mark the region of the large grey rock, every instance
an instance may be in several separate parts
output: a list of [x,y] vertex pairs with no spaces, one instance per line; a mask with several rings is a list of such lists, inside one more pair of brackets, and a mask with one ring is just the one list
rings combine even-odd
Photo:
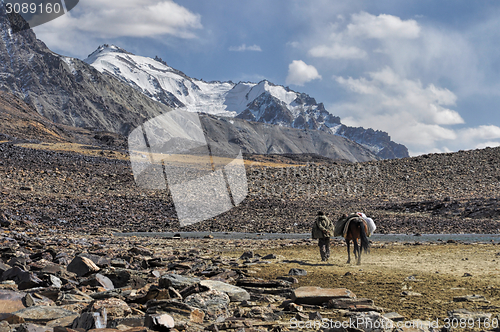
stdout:
[[354,298],[357,296],[349,290],[344,288],[326,289],[318,287],[307,286],[305,287],[300,287],[294,290],[291,297],[292,301],[299,304],[321,304],[329,301],[333,299],[348,298]]
[[162,300],[158,301],[154,300],[151,300],[147,302],[148,311],[153,310],[153,312],[165,312],[171,315],[177,321],[177,317],[181,318],[179,320],[185,321],[187,320],[194,323],[201,324],[205,317],[205,312],[199,309],[177,300]]
[[139,327],[144,326],[145,317],[143,316],[128,316],[130,317],[121,318],[111,319],[108,325],[111,328],[115,328],[119,325],[121,325],[131,327]]
[[17,284],[19,289],[22,290],[28,289],[40,286],[44,282],[40,279],[31,272],[22,270],[22,269],[16,266],[6,271],[2,275],[2,280],[13,280]]
[[97,313],[97,315],[93,315],[95,314],[91,312],[84,312],[75,319],[74,320],[71,326],[74,329],[82,329],[87,331],[88,330],[96,328],[97,325],[100,325],[100,321],[102,317]]
[[145,278],[147,278],[147,274],[142,274],[137,271],[124,269],[115,269],[114,271],[103,274],[110,279],[113,284],[114,288],[120,288],[129,286],[133,289],[139,289],[145,286],[146,282]]
[[125,317],[131,315],[132,311],[126,302],[120,299],[114,298],[110,298],[103,300],[96,300],[92,305],[90,309],[93,312],[99,312],[103,316],[105,311],[108,319]]
[[242,287],[248,287],[269,288],[273,288],[290,287],[291,284],[292,283],[284,280],[265,280],[253,278],[240,278],[242,279],[238,279],[236,285]]
[[176,274],[166,274],[161,277],[159,281],[159,287],[161,288],[165,288],[172,287],[176,289],[181,289],[185,287],[187,287],[200,282],[200,279],[195,277],[189,277]]
[[301,276],[305,276],[307,275],[307,271],[303,269],[295,268],[291,268],[288,274],[289,275]]
[[57,302],[60,305],[76,304],[80,303],[84,304],[88,304],[94,300],[93,298],[86,294],[78,290],[74,289],[68,292],[61,292],[58,297]]
[[479,302],[490,303],[490,301],[486,300],[486,299],[483,295],[479,295],[475,294],[473,295],[469,295],[459,296],[453,297],[453,301],[458,302]]
[[241,302],[246,300],[250,300],[250,294],[245,290],[243,288],[228,284],[223,282],[211,280],[202,280],[199,285],[207,287],[211,290],[215,290],[226,293],[230,297],[230,301],[237,302]]
[[14,312],[13,315],[24,319],[24,321],[37,324],[43,324],[49,321],[69,316],[75,315],[75,312],[69,311],[62,308],[57,307],[43,306],[33,306]]
[[104,289],[109,290],[113,290],[114,288],[113,282],[107,277],[101,274],[97,273],[95,276],[96,280]]
[[41,272],[39,273],[52,275],[60,278],[64,278],[68,279],[73,277],[77,274],[70,272],[67,271],[66,267],[63,266],[58,264],[52,263],[50,263],[46,265],[39,271]]
[[49,275],[49,278],[51,286],[58,288],[61,288],[62,286],[62,281],[57,276],[53,275]]
[[230,302],[229,296],[226,293],[215,290],[210,290],[205,292],[189,295],[183,302],[188,305],[199,309],[211,315],[219,316],[227,314],[227,309]]
[[53,328],[34,324],[23,324],[19,326],[19,328],[15,331],[18,332],[53,332]]

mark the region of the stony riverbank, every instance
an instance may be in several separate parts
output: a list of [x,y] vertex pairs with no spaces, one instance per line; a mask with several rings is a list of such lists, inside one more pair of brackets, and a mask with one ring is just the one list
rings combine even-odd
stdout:
[[471,318],[494,322],[500,309],[500,284],[497,259],[500,248],[496,245],[461,245],[457,243],[414,245],[372,243],[371,254],[363,256],[362,266],[344,264],[346,253],[341,241],[334,241],[330,263],[319,262],[316,243],[311,240],[240,240],[132,238],[44,233],[27,233],[3,230],[0,235],[0,331],[79,331],[105,327],[125,331],[167,330],[176,331],[284,331],[323,319],[334,322],[360,317],[397,324],[397,320],[439,320],[444,323],[446,318]]

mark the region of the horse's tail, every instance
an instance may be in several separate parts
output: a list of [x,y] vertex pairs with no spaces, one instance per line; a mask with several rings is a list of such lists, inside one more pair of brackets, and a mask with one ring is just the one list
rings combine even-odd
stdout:
[[358,224],[360,228],[360,232],[361,248],[365,253],[368,253],[369,251],[369,241],[366,232],[365,225],[364,221],[360,220],[359,220]]

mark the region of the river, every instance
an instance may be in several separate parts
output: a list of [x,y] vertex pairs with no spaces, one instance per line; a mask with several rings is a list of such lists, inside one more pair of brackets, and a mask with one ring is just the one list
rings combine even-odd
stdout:
[[[113,235],[128,237],[132,236],[145,237],[156,237],[171,238],[175,237],[186,238],[203,238],[210,235],[215,239],[260,239],[264,240],[281,239],[311,239],[310,233],[251,233],[229,232],[141,232],[133,232],[131,233],[116,233]],[[446,242],[450,240],[461,242],[475,243],[480,242],[496,242],[500,241],[500,234],[423,234],[419,235],[409,234],[373,234],[369,240],[380,242]]]

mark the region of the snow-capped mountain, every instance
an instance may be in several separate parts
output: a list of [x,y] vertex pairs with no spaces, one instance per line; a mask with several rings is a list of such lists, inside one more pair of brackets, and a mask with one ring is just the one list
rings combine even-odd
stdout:
[[[349,131],[338,136],[331,133],[342,127],[339,118],[330,114],[311,97],[265,81],[258,83],[206,82],[194,79],[171,67],[160,59],[152,59],[136,56],[116,47],[110,46],[101,47],[88,58],[87,62],[53,53],[30,29],[19,31],[26,21],[15,13],[7,14],[4,7],[0,5],[0,90],[8,92],[21,99],[40,114],[54,123],[90,129],[90,131],[104,131],[127,135],[138,126],[174,108],[180,108],[208,114],[201,117],[213,144],[223,150],[239,147],[245,153],[263,154],[272,153],[304,153],[317,154],[334,159],[361,161],[404,156],[396,154],[390,149],[374,150],[348,139]],[[375,140],[376,144],[386,144],[384,140]],[[229,120],[221,115],[234,116]],[[388,151],[383,155],[374,151]],[[362,140],[367,135],[358,135]]]
[[[7,14],[4,7],[0,5],[0,90],[26,103],[28,108],[49,120],[41,124],[30,117],[21,117],[20,121],[24,124],[28,123],[28,131],[23,133],[23,126],[4,126],[0,131],[2,137],[13,136],[26,137],[27,132],[31,139],[44,139],[50,134],[52,139],[82,142],[82,140],[102,137],[101,131],[114,133],[119,140],[147,121],[172,110],[172,108],[150,98],[132,84],[118,79],[113,75],[103,74],[90,65],[78,59],[66,57],[53,52],[28,29],[19,31],[26,23],[22,17],[14,13]],[[205,114],[200,116],[212,152],[218,155],[239,151],[251,154],[317,154],[331,159],[358,162],[379,159],[371,151],[348,139],[317,130],[307,131],[281,126]],[[185,79],[172,80],[179,90],[192,89],[190,93],[165,93],[163,102],[175,107],[188,105],[210,110],[214,107],[200,107],[204,105],[220,105],[223,114],[228,114],[224,102],[231,103],[231,99],[221,102],[221,90],[228,91],[235,86],[231,83],[209,83],[193,80],[173,69],[163,68]],[[238,105],[238,99],[232,99],[232,105]],[[82,131],[75,127],[90,129]],[[198,98],[190,101],[194,96]]]
[[243,82],[237,83],[229,82],[207,82],[189,77],[182,72],[169,66],[160,58],[153,59],[133,54],[116,46],[104,44],[83,60],[102,73],[110,75],[138,90],[156,101],[175,108],[183,108],[189,111],[205,113],[213,115],[236,117],[245,120],[265,123],[300,129],[308,129],[319,130],[351,139],[364,146],[377,155],[383,158],[399,158],[409,156],[406,147],[391,141],[387,133],[359,128],[350,128],[341,124],[340,118],[329,113],[322,103],[317,103],[315,99],[306,94],[297,92],[283,86],[273,84],[265,79],[259,83]]
[[332,115],[325,110],[323,104],[317,104],[315,100],[307,95],[298,93],[282,86],[275,85],[265,80],[258,83],[242,82],[236,84],[232,82],[207,82],[188,77],[184,73],[169,66],[161,59],[153,59],[132,54],[114,45],[102,45],[84,61],[103,73],[109,74],[130,85],[157,101],[173,107],[183,107],[190,111],[210,114],[236,117],[248,120],[303,129],[325,129],[338,126],[340,119]]

